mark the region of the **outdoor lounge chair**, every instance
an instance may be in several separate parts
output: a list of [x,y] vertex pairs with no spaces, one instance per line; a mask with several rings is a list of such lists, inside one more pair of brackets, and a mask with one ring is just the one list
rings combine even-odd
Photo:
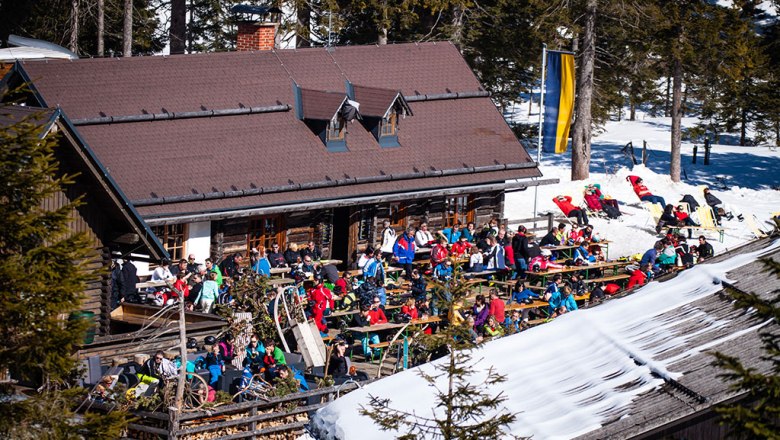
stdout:
[[[659,223],[660,219],[663,214],[663,208],[660,204],[648,202],[642,202],[642,205],[645,210],[647,210],[650,215],[650,217],[653,221],[653,225],[657,225]],[[645,225],[648,223],[646,221]]]

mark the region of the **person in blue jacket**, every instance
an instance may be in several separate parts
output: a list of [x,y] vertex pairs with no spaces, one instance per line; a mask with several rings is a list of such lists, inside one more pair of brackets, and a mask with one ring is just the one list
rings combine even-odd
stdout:
[[447,259],[442,262],[435,267],[433,275],[441,281],[446,281],[452,278],[453,272],[452,264],[451,260]]
[[568,312],[574,311],[578,309],[574,296],[569,286],[563,286],[561,293],[561,302],[560,306],[565,308]]
[[252,261],[251,269],[255,272],[260,275],[266,276],[270,276],[270,271],[271,267],[270,262],[267,257],[265,248],[260,246],[260,250],[252,249],[251,261]]
[[415,234],[414,228],[410,227],[405,230],[405,231],[396,241],[393,248],[394,260],[404,268],[406,279],[411,281],[412,277],[413,264],[416,248],[415,239],[414,232]]
[[549,305],[549,312],[552,316],[555,312],[561,305],[563,299],[562,298],[560,290],[560,286],[562,282],[562,277],[560,274],[556,274],[553,279],[549,284],[545,292],[544,298],[548,301]]
[[587,242],[582,242],[579,247],[575,249],[574,254],[574,261],[581,259],[586,262],[596,262],[596,257],[589,252],[587,248]]
[[646,251],[642,257],[640,261],[640,266],[647,264],[652,267],[655,267],[659,252],[663,249],[663,245],[661,242],[657,242],[653,248]]
[[446,238],[449,244],[454,244],[459,240],[462,233],[460,221],[451,226],[453,227],[442,229],[438,234]]
[[511,304],[512,302],[521,303],[531,303],[534,299],[538,299],[539,295],[527,288],[523,280],[518,280],[513,287],[510,299],[507,302],[507,304]]

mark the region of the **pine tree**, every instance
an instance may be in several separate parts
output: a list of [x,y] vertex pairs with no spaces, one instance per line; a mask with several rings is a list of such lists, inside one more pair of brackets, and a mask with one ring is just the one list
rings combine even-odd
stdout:
[[77,200],[58,209],[46,210],[44,201],[59,194],[63,187],[72,183],[72,176],[60,174],[52,152],[57,146],[57,137],[52,134],[43,137],[45,120],[40,115],[34,115],[0,129],[0,273],[0,358],[0,371],[9,370],[15,378],[44,385],[48,391],[21,401],[9,398],[13,388],[0,388],[0,438],[75,438],[79,435],[90,437],[117,433],[126,423],[125,414],[118,413],[105,417],[90,415],[80,419],[73,417],[74,399],[83,394],[83,390],[59,391],[57,384],[64,382],[74,374],[77,361],[73,354],[77,345],[82,342],[88,321],[63,319],[79,308],[86,281],[94,278],[94,273],[86,268],[86,264],[94,255],[85,234],[73,234],[69,229],[72,210],[81,203]]
[[505,428],[516,420],[516,415],[507,411],[502,405],[508,398],[501,392],[492,395],[492,389],[506,381],[506,377],[499,374],[491,367],[485,372],[473,359],[472,350],[479,345],[472,342],[467,323],[456,317],[458,308],[464,304],[471,292],[457,267],[453,280],[447,282],[431,281],[435,301],[450,313],[450,324],[435,335],[423,336],[422,344],[432,351],[446,349],[449,353],[448,358],[434,367],[436,373],[426,373],[422,369],[417,372],[435,391],[436,407],[434,416],[423,416],[412,410],[393,408],[391,400],[370,396],[369,407],[361,407],[360,413],[370,418],[384,431],[390,430],[402,433],[398,438],[408,440],[422,438],[452,440],[512,438]]
[[[755,294],[728,287],[726,291],[735,301],[734,307],[746,310],[752,310],[757,319],[770,321],[759,333],[765,353],[760,359],[771,364],[770,373],[760,373],[756,369],[744,366],[738,358],[715,352],[714,364],[725,371],[718,376],[730,382],[734,391],[747,393],[746,398],[741,402],[719,406],[716,410],[720,415],[722,423],[728,426],[732,435],[739,438],[762,439],[780,439],[780,426],[777,422],[780,416],[780,291],[770,292],[771,297],[764,299]],[[780,277],[780,263],[771,259],[764,259],[763,262],[772,276]]]

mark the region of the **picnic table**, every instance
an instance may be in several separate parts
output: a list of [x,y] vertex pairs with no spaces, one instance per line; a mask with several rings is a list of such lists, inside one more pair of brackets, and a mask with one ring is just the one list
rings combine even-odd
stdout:
[[[553,246],[555,245],[540,246],[540,249],[550,250],[551,252],[556,251],[561,253],[565,258],[573,259],[573,250],[579,247],[581,245],[577,244],[575,245],[561,245]],[[609,258],[609,241],[601,241],[599,242],[591,242],[590,245],[597,245],[604,249],[605,258]]]
[[412,320],[407,323],[386,323],[368,326],[356,327],[348,327],[347,330],[359,333],[379,332],[380,331],[403,328],[409,325],[422,325],[440,322],[441,318],[438,316],[432,316],[425,318],[421,318]]
[[576,272],[584,272],[583,280],[587,282],[598,281],[600,278],[591,279],[589,276],[590,273],[597,270],[613,270],[613,275],[620,275],[616,272],[622,267],[628,266],[629,262],[621,262],[615,261],[613,262],[603,262],[587,265],[566,267],[559,269],[555,269],[539,272],[527,272],[528,277],[537,279],[541,278],[542,284],[546,286],[548,277],[553,276],[556,274],[564,274]]
[[271,278],[266,281],[268,285],[270,285],[276,287],[295,283],[295,280],[292,278]]

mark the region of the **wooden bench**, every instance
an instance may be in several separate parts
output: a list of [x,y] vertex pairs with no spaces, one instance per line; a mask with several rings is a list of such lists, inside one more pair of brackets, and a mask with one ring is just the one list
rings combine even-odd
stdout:
[[615,281],[630,279],[630,275],[626,274],[617,274],[619,275],[615,275],[598,278],[592,279],[584,280],[585,283],[595,283]]

